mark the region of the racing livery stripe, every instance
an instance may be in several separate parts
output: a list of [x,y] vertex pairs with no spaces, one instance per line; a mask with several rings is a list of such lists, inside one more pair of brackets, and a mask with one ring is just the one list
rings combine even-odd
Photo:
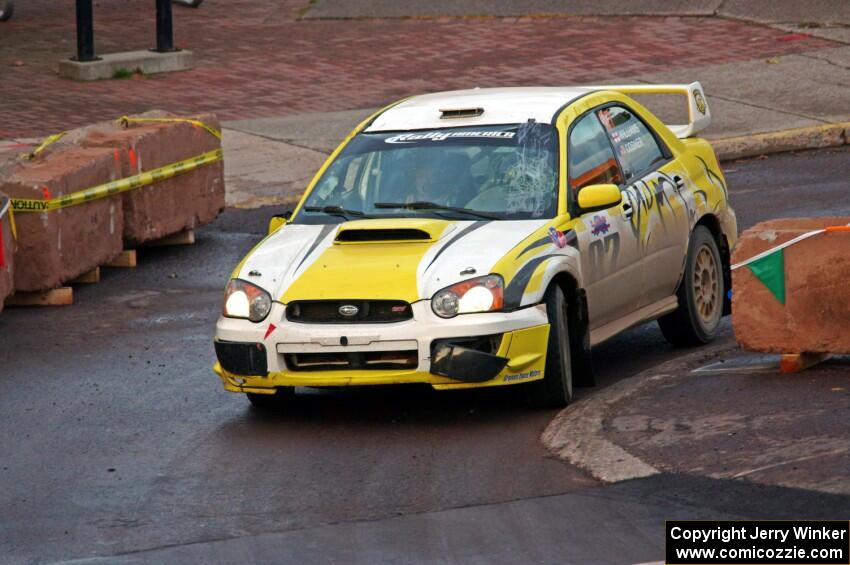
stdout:
[[531,259],[521,267],[505,288],[504,295],[504,305],[507,310],[517,309],[520,306],[522,298],[529,283],[537,267],[546,260],[553,257],[559,256],[559,254],[552,253]]
[[517,260],[521,257],[526,253],[532,250],[552,243],[551,238],[547,235],[532,242],[526,247],[517,255]]
[[[528,252],[548,244],[554,244],[551,236],[548,235],[532,242],[517,255],[516,259],[518,259]],[[564,233],[567,244],[578,249],[578,243],[576,234],[574,230],[571,229]]]
[[306,260],[331,231],[337,227],[337,224],[324,224],[321,230],[302,259],[301,260],[296,268],[293,272],[297,272]]
[[466,235],[490,223],[489,219],[488,220],[475,221],[471,224],[449,239],[449,240],[443,247],[439,249],[423,272],[427,271],[434,263],[439,256],[451,245]]

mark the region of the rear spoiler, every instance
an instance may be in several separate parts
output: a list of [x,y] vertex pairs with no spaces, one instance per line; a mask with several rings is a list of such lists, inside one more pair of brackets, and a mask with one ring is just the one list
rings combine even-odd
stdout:
[[626,94],[680,94],[686,97],[688,104],[689,123],[685,125],[667,125],[674,135],[681,139],[687,138],[692,136],[708,127],[711,122],[711,113],[701,85],[698,81],[687,84],[678,84],[658,85],[654,84],[634,85],[603,85],[590,88],[605,90],[610,90]]

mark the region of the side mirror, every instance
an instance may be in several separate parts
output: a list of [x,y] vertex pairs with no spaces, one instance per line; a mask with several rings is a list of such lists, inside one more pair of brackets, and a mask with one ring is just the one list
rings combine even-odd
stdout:
[[620,189],[615,184],[598,184],[596,185],[589,185],[580,189],[578,193],[578,205],[582,212],[587,212],[605,209],[621,204],[622,196]]
[[270,234],[276,231],[285,225],[292,215],[293,211],[288,209],[281,214],[274,215],[270,220],[268,228],[268,233]]

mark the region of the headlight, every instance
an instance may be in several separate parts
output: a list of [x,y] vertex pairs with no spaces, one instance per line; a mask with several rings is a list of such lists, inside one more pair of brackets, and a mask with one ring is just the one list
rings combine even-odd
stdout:
[[459,314],[476,312],[497,311],[503,308],[503,278],[499,275],[487,275],[455,284],[439,291],[432,297],[432,309],[439,317],[450,318]]
[[269,293],[259,287],[248,282],[237,279],[231,279],[228,284],[225,293],[223,315],[227,317],[248,319],[254,322],[259,322],[266,318],[270,311],[272,301]]

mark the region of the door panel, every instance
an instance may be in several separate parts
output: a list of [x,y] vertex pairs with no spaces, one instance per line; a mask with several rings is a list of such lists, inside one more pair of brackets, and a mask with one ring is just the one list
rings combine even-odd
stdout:
[[643,306],[657,302],[674,294],[683,262],[683,242],[687,242],[688,216],[690,209],[682,198],[684,182],[682,173],[674,172],[682,169],[676,159],[671,160],[669,152],[634,110],[618,105],[600,110],[601,118],[616,153],[628,186],[622,192],[632,211],[629,222],[631,230],[639,245],[638,254],[644,268],[644,289],[639,304]]
[[[622,211],[622,207],[614,207],[607,210],[588,212],[580,216],[580,223],[576,228],[583,280],[587,294],[591,328],[598,327],[632,312],[638,308],[640,299],[643,294],[643,279],[639,241]],[[605,130],[596,111],[591,111],[579,118],[570,129],[567,147],[568,186],[572,193],[573,202],[577,202],[577,193],[585,186],[604,183],[623,184],[623,175]]]
[[621,207],[590,213],[581,216],[582,229],[576,229],[583,277],[587,294],[591,330],[627,315],[639,308],[643,277],[639,242],[627,218],[623,214]]
[[646,175],[639,183],[643,196],[644,213],[649,217],[644,233],[641,238],[646,262],[645,296],[644,303],[652,303],[674,294],[684,265],[688,241],[690,218],[695,212],[692,195],[685,187],[684,176],[675,160],[657,171]]

